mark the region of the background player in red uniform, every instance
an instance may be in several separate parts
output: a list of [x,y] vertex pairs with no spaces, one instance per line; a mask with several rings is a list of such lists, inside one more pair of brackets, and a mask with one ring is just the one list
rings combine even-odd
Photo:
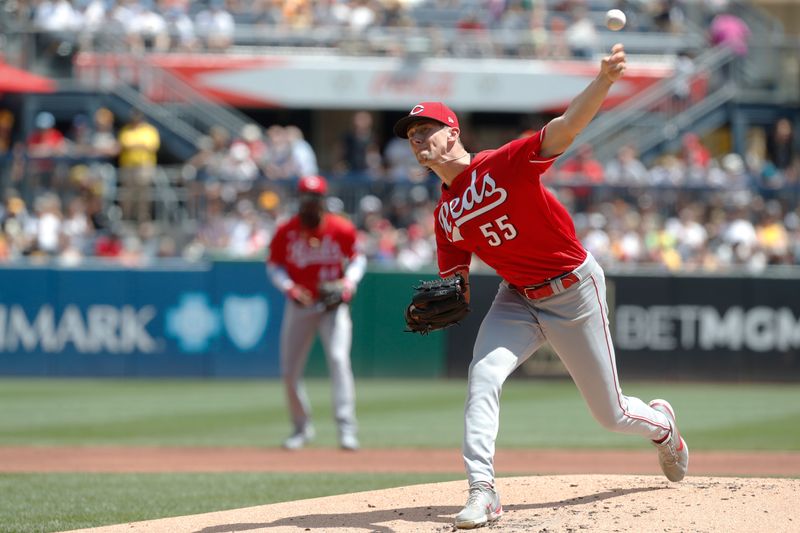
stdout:
[[[320,176],[303,176],[298,183],[299,213],[278,227],[271,243],[267,265],[268,274],[273,284],[287,296],[280,337],[280,363],[294,432],[282,443],[286,449],[300,449],[316,435],[311,420],[311,407],[303,385],[303,372],[315,336],[318,332],[325,352],[332,383],[333,405],[340,447],[347,450],[358,450],[354,381],[350,361],[352,325],[348,303],[365,271],[366,257],[357,250],[357,233],[353,224],[342,217],[325,211],[326,180]],[[339,281],[342,305],[327,306],[320,299],[321,284]]]
[[467,280],[472,253],[494,268],[503,281],[478,333],[468,376],[463,453],[470,489],[466,505],[454,520],[458,528],[471,528],[499,518],[503,510],[495,488],[493,460],[499,424],[499,402],[503,383],[512,372],[548,340],[559,355],[594,416],[606,429],[643,436],[656,444],[662,470],[671,481],[682,480],[688,466],[688,448],[679,434],[672,407],[665,400],[653,400],[649,404],[621,392],[607,317],[606,290],[603,270],[577,239],[573,223],[566,209],[541,183],[540,176],[592,120],[612,86],[624,73],[626,62],[623,46],[618,43],[601,62],[599,75],[570,104],[566,111],[530,137],[514,140],[497,149],[470,154],[461,143],[458,118],[443,102],[421,102],[395,125],[395,134],[408,139],[418,162],[434,171],[443,182],[440,200],[435,211],[438,258],[440,277],[461,273]]

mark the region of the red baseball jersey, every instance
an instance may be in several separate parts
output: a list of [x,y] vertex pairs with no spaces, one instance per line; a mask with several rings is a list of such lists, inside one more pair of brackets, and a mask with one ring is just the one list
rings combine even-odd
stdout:
[[270,245],[268,261],[284,268],[293,282],[310,290],[314,297],[318,297],[318,284],[323,281],[342,279],[346,262],[357,255],[357,231],[352,223],[340,216],[325,212],[319,225],[316,229],[309,229],[301,225],[297,215],[278,227]]
[[473,156],[471,163],[448,187],[443,185],[441,197],[435,211],[439,274],[445,278],[460,269],[468,267],[473,253],[510,283],[522,286],[533,285],[574,269],[585,260],[587,253],[576,236],[573,222],[565,207],[542,185],[540,177],[552,164],[555,158],[543,159],[538,155],[546,131],[540,130],[530,137],[515,140],[495,150],[487,150]]

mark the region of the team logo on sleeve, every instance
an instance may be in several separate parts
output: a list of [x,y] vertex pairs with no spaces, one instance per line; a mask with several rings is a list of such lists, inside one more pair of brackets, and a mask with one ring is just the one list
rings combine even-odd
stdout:
[[498,186],[489,173],[484,174],[479,180],[477,176],[477,170],[473,170],[470,184],[460,196],[442,204],[438,214],[438,221],[442,228],[448,236],[451,242],[456,242],[463,239],[459,228],[467,222],[503,204],[507,198],[508,194],[504,188]]

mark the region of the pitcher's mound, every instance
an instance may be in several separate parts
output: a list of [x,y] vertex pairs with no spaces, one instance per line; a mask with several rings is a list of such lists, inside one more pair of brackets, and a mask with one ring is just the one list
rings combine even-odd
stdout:
[[[540,476],[499,478],[496,483],[506,512],[500,520],[483,529],[506,532],[588,532],[717,532],[724,533],[800,531],[800,479],[689,477],[679,483],[671,483],[660,477],[648,476],[572,475],[568,476]],[[124,524],[86,530],[95,533],[170,533],[287,532],[320,531],[337,533],[352,532],[453,532],[452,519],[466,501],[466,481],[455,481],[326,497],[218,512]]]

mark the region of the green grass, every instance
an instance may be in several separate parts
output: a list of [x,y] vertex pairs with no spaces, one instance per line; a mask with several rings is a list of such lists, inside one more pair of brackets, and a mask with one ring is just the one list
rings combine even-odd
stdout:
[[458,475],[380,474],[259,474],[234,473],[224,474],[0,474],[0,533],[26,533],[60,531],[151,519],[209,512],[331,495],[458,479]]
[[[0,445],[78,445],[244,446],[275,447],[290,430],[280,382],[272,380],[213,381],[183,380],[4,380],[0,380]],[[623,383],[624,393],[647,400],[657,396],[669,399],[677,411],[683,433],[691,436],[693,450],[800,450],[800,387],[789,385]],[[363,446],[383,448],[403,447],[452,448],[460,447],[465,389],[464,380],[358,380],[357,385],[359,419]],[[511,380],[503,391],[499,446],[534,448],[638,448],[641,440],[605,431],[593,420],[572,381]],[[336,435],[330,408],[330,388],[328,380],[310,380],[308,386],[319,436],[316,446],[332,446]]]
[[[281,384],[277,381],[127,380],[52,380],[4,379],[0,381],[0,446],[38,445],[43,446],[134,445],[277,447],[289,430]],[[461,478],[453,475],[339,474],[0,474],[0,532],[45,532],[235,508],[318,496]],[[624,393],[646,400],[656,397],[668,398],[678,412],[681,428],[694,450],[800,450],[800,387],[793,385],[690,384],[623,382]],[[372,448],[415,447],[430,448],[459,448],[461,438],[465,384],[463,380],[361,380],[357,381],[358,408],[362,445]],[[606,432],[592,419],[572,381],[511,380],[503,392],[499,448],[538,448],[641,449],[648,445],[640,439]],[[334,447],[336,429],[331,419],[330,388],[328,380],[310,380],[307,388],[314,407],[318,437],[314,447]]]

